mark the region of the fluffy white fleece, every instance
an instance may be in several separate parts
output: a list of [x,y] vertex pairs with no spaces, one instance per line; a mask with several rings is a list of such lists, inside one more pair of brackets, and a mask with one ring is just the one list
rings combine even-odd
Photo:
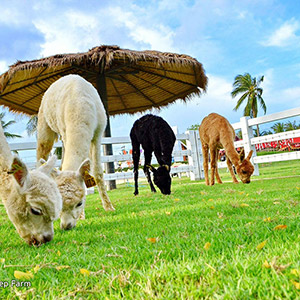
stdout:
[[77,75],[69,75],[59,79],[51,85],[44,95],[41,104],[38,115],[38,135],[37,158],[38,160],[47,158],[53,146],[55,140],[59,134],[62,139],[64,147],[64,156],[62,166],[62,173],[59,174],[56,180],[63,198],[63,208],[61,216],[61,227],[64,229],[69,229],[75,226],[80,215],[84,212],[85,196],[81,191],[84,190],[84,176],[90,169],[89,163],[86,159],[90,157],[92,164],[92,172],[98,187],[104,209],[107,210],[114,210],[105,189],[100,151],[102,136],[106,127],[107,119],[103,105],[96,89],[88,81]]
[[28,244],[39,245],[53,239],[54,232],[53,229],[53,221],[58,218],[62,207],[62,199],[55,181],[49,176],[54,166],[57,157],[52,157],[41,167],[33,171],[29,171],[24,163],[16,156],[12,155],[4,135],[2,127],[0,126],[0,197],[3,202],[9,217],[20,235]]

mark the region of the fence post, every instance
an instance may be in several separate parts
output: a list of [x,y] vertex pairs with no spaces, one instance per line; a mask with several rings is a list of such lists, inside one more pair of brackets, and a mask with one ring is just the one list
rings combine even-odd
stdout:
[[193,167],[191,172],[190,170],[190,179],[193,180],[199,180],[203,178],[204,176],[202,168],[201,158],[202,156],[200,139],[199,134],[199,132],[195,130],[191,130],[186,132],[189,136],[189,140],[186,140],[187,145],[187,149],[191,151],[189,152],[192,153],[188,156],[188,160],[189,166]]
[[256,151],[255,145],[251,145],[251,140],[254,136],[253,135],[253,131],[252,127],[249,127],[248,122],[248,121],[250,117],[249,116],[245,117],[240,118],[241,128],[243,140],[245,155],[246,157],[250,151],[253,150],[253,154],[251,160],[251,161],[254,166],[254,171],[253,175],[258,176],[259,174],[259,169],[258,164],[255,164],[253,158],[257,156]]

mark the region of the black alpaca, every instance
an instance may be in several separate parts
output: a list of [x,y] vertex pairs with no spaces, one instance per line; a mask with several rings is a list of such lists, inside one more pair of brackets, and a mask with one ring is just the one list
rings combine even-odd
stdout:
[[[140,144],[144,150],[145,162],[144,167],[144,171],[152,192],[156,192],[156,191],[152,182],[149,169],[153,172],[154,180],[155,185],[160,189],[163,194],[171,194],[171,180],[170,171],[173,149],[176,139],[175,135],[167,122],[160,117],[149,114],[137,120],[133,125],[130,134],[133,152],[132,152],[134,167],[135,190],[134,195],[138,195],[138,170],[140,154]],[[160,166],[156,170],[151,164],[152,153],[153,151]]]

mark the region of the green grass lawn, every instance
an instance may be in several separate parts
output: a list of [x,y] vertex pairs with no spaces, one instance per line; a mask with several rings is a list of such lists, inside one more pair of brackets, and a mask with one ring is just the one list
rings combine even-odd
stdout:
[[15,280],[14,271],[32,272],[33,279],[18,281],[30,281],[31,287],[0,287],[0,299],[165,299],[300,299],[300,224],[299,220],[300,184],[300,165],[298,161],[261,164],[259,177],[253,177],[251,184],[233,184],[228,173],[224,169],[220,172],[225,184],[208,187],[202,181],[191,181],[187,178],[174,179],[171,196],[165,196],[159,193],[152,194],[146,184],[140,188],[140,196],[133,197],[133,187],[119,186],[117,190],[109,192],[110,199],[116,208],[116,212],[105,212],[102,208],[98,194],[88,196],[86,208],[86,220],[80,221],[75,229],[63,232],[59,228],[59,221],[55,221],[55,235],[53,241],[38,248],[28,246],[20,239],[5,212],[4,206],[0,206],[0,282]]

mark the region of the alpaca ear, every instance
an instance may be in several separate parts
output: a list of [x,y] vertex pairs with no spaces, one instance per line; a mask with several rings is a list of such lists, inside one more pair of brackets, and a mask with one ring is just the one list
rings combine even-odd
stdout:
[[248,155],[246,159],[249,160],[251,159],[253,152],[253,150],[251,150]]
[[56,155],[52,155],[46,162],[44,159],[40,159],[39,162],[42,165],[37,169],[40,171],[46,174],[46,175],[50,175],[54,167],[57,160],[57,159]]
[[163,167],[165,167],[167,171],[170,171],[170,167],[167,165],[163,165]]
[[30,183],[29,173],[27,168],[25,164],[17,157],[15,156],[12,163],[11,168],[8,172],[8,173],[13,175],[16,181],[20,187],[26,189],[26,188]]
[[78,172],[84,181],[87,188],[95,186],[96,184],[95,178],[89,174],[90,170],[90,160],[88,159],[86,159],[80,166],[77,172]]
[[156,171],[156,169],[151,165],[146,165],[146,167],[148,167],[154,174]]
[[50,173],[53,178],[54,178],[58,177],[61,173],[61,171],[59,169],[55,168],[54,167],[51,171],[51,173]]
[[46,163],[46,160],[42,158],[39,160],[39,164],[40,166]]
[[245,158],[245,153],[243,148],[239,155],[239,159],[241,163]]

